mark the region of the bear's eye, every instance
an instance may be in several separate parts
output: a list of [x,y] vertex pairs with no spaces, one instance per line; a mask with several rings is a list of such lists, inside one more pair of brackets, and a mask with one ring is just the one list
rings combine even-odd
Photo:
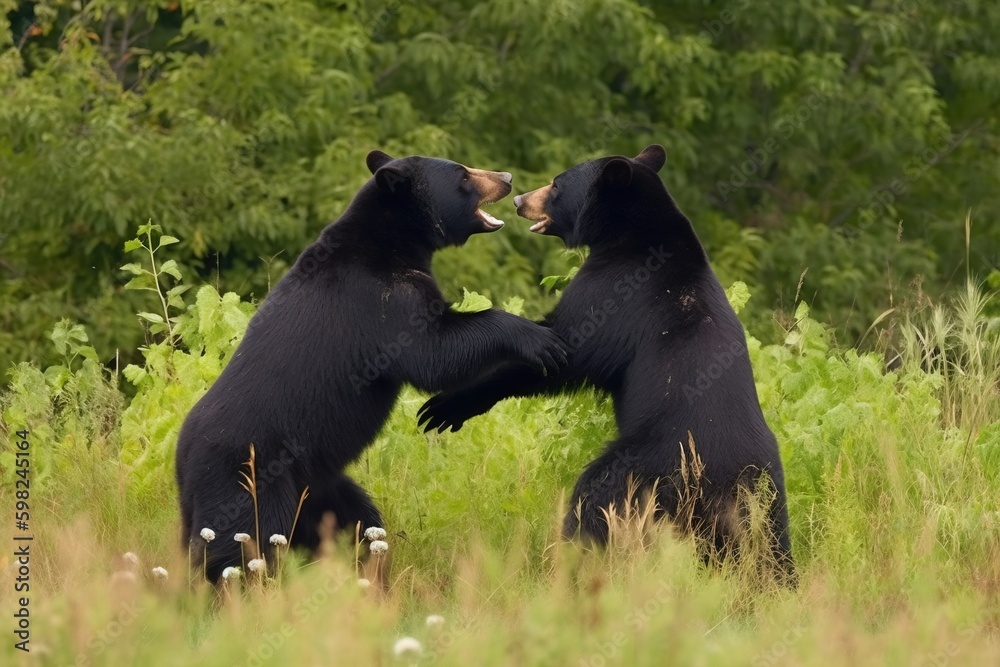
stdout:
[[464,174],[463,172],[462,181],[463,183],[468,182],[469,178],[470,178],[468,173],[466,171]]

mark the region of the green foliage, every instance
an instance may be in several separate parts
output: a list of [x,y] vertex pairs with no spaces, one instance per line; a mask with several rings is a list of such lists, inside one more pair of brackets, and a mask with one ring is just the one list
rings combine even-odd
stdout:
[[[138,290],[155,292],[159,298],[162,314],[141,312],[137,315],[148,324],[148,329],[151,334],[160,334],[166,332],[166,342],[172,346],[174,338],[174,327],[178,322],[178,317],[170,315],[170,309],[184,310],[185,306],[182,296],[190,287],[179,283],[182,278],[177,262],[172,259],[165,261],[157,268],[156,261],[156,254],[162,247],[180,243],[178,238],[163,234],[160,226],[149,223],[138,227],[138,235],[147,237],[145,241],[137,238],[124,242],[124,253],[143,251],[143,255],[149,255],[150,268],[146,269],[139,263],[128,263],[119,268],[134,277],[125,286],[125,290]],[[166,275],[179,282],[165,291],[161,288],[161,282],[166,280]],[[154,248],[152,234],[155,230],[159,235],[157,244]]]
[[[233,294],[202,285],[191,304],[177,305],[173,347],[165,336],[142,350],[143,361],[122,371],[137,392],[127,407],[113,375],[96,363],[81,325],[61,322],[49,337],[60,362],[43,371],[33,364],[19,364],[0,402],[0,433],[6,434],[0,454],[0,501],[10,501],[15,431],[31,429],[33,528],[45,548],[32,553],[39,605],[31,613],[50,651],[68,661],[87,655],[93,664],[120,664],[126,654],[159,663],[241,662],[262,654],[262,637],[287,637],[275,655],[308,661],[334,651],[364,661],[390,655],[394,636],[416,635],[441,664],[506,664],[516,649],[518,664],[599,664],[601,657],[626,653],[634,664],[659,664],[664,650],[708,664],[730,664],[734,651],[758,664],[787,653],[798,664],[830,660],[830,624],[839,623],[838,640],[864,644],[870,664],[919,661],[953,644],[969,659],[988,665],[996,647],[970,638],[990,631],[1000,510],[1000,413],[992,402],[986,420],[951,422],[945,410],[949,395],[982,390],[956,381],[943,365],[928,367],[918,357],[887,373],[881,355],[832,348],[833,332],[801,304],[781,344],[747,339],[764,413],[783,449],[795,552],[802,578],[799,591],[779,594],[755,589],[737,576],[721,577],[701,567],[690,545],[663,532],[609,558],[559,543],[558,527],[564,501],[581,469],[616,432],[611,404],[590,390],[554,398],[508,400],[454,434],[422,434],[413,417],[425,396],[406,389],[384,430],[350,470],[384,509],[393,559],[386,603],[371,605],[355,587],[351,552],[336,552],[327,563],[301,568],[293,557],[285,580],[212,611],[204,591],[192,593],[184,581],[184,555],[176,546],[176,497],[172,461],[178,429],[189,409],[220,373],[241,338],[254,307]],[[120,553],[140,553],[139,584],[118,571]],[[751,291],[740,281],[726,290],[733,307],[745,313]],[[149,276],[156,255],[148,238],[136,270]],[[975,325],[993,345],[994,321],[980,312]],[[152,565],[167,565],[171,579],[142,581]],[[423,624],[428,613],[445,614],[445,635]],[[88,610],[66,625],[57,610],[78,606]],[[120,623],[123,632],[107,638],[110,622]],[[959,357],[967,364],[977,356],[964,351]],[[484,298],[466,291],[470,304]]]
[[[42,336],[63,316],[86,324],[99,358],[107,362],[124,349],[131,363],[142,336],[130,323],[142,295],[124,292],[115,270],[126,231],[147,220],[168,225],[184,241],[170,249],[178,267],[225,292],[260,298],[368,176],[363,159],[369,149],[444,155],[469,164],[511,170],[518,189],[532,189],[583,158],[612,153],[634,154],[648,142],[663,142],[670,157],[662,175],[705,241],[723,282],[746,279],[758,288],[746,319],[772,343],[799,300],[808,301],[819,320],[837,324],[837,339],[853,343],[917,276],[931,295],[949,287],[953,268],[966,259],[957,210],[974,205],[979,217],[968,269],[980,280],[998,267],[1000,59],[993,44],[1000,6],[982,2],[945,5],[892,1],[865,8],[842,0],[821,5],[681,2],[410,1],[128,2],[43,0],[4,4],[0,27],[0,370],[27,357],[55,361]],[[558,243],[513,225],[438,256],[434,268],[448,291],[467,285],[498,304],[516,295],[534,317],[553,305],[538,279],[568,271]],[[499,203],[495,213],[512,216],[510,203]]]
[[[97,488],[111,479],[114,469],[110,464],[118,459],[120,418],[125,402],[114,381],[97,360],[95,351],[88,343],[88,336],[81,325],[61,320],[49,335],[55,353],[61,361],[42,370],[29,362],[22,362],[12,369],[10,386],[0,399],[0,429],[12,443],[17,429],[29,428],[32,447],[32,487],[35,497],[42,497],[68,511],[79,512],[90,506],[88,500]],[[6,444],[0,454],[0,476],[9,488],[13,488],[15,450]],[[59,499],[59,490],[65,478],[73,478],[79,494],[71,498]]]
[[476,292],[471,292],[467,289],[463,289],[463,300],[458,304],[452,306],[452,310],[459,312],[473,313],[483,311],[492,308],[492,302],[487,298]]

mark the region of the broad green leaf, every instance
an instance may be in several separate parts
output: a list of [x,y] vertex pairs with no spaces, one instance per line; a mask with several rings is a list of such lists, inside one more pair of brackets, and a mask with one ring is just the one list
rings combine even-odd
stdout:
[[160,269],[160,273],[166,273],[179,280],[181,279],[181,274],[176,261],[172,259],[163,263]]
[[130,273],[137,276],[146,273],[141,264],[137,263],[128,263],[121,266],[120,270]]
[[463,288],[463,299],[461,303],[451,308],[457,312],[470,313],[479,312],[492,308],[492,302],[484,296]]

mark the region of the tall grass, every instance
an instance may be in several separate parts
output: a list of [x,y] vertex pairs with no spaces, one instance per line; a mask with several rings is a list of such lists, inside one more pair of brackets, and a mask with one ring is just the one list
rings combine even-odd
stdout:
[[[941,380],[940,394],[944,411],[943,418],[945,426],[965,428],[973,438],[1000,415],[1000,303],[995,292],[986,291],[967,271],[962,290],[950,296],[943,303],[936,303],[919,292],[914,303],[904,308],[898,330],[887,329],[889,343],[896,351],[889,364],[901,363],[908,370],[920,370],[934,375]],[[965,218],[966,267],[972,243],[972,220],[970,211]]]
[[[68,359],[64,373],[20,365],[1,404],[0,436],[8,444],[17,428],[30,427],[35,476],[32,499],[31,659],[46,665],[494,664],[499,665],[1000,665],[1000,410],[996,401],[996,335],[987,294],[971,291],[902,322],[900,366],[887,373],[882,355],[830,349],[828,332],[801,307],[783,345],[749,344],[765,416],[779,438],[785,465],[799,587],[795,592],[760,585],[760,577],[738,564],[704,567],[694,541],[650,520],[655,508],[642,502],[611,511],[613,546],[604,552],[565,542],[558,536],[568,494],[583,467],[615,433],[612,407],[590,391],[555,398],[508,400],[454,434],[422,434],[413,421],[423,396],[406,390],[384,431],[351,470],[383,509],[391,557],[384,593],[358,585],[353,536],[325,544],[325,557],[314,563],[282,556],[282,581],[258,586],[227,582],[221,607],[208,585],[187,586],[186,555],[180,548],[171,452],[181,420],[219,370],[246,323],[246,307],[205,287],[176,332],[184,348],[150,345],[145,366],[127,371],[138,395],[126,406],[110,379],[86,360]],[[13,507],[11,450],[4,444],[0,506]],[[11,585],[0,586],[0,617],[10,620],[17,599]],[[421,654],[394,655],[396,640],[407,635],[420,642]],[[3,664],[25,659],[7,637],[0,651]],[[16,570],[10,554],[0,557],[5,583]],[[125,550],[139,555],[137,568],[121,559]],[[151,575],[155,565],[168,569],[167,580]],[[748,529],[761,525],[750,505]],[[441,615],[445,622],[427,625],[428,615]]]

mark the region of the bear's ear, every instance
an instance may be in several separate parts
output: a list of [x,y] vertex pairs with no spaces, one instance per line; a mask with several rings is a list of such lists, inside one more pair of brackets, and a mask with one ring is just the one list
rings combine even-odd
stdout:
[[378,169],[374,173],[374,178],[377,186],[380,191],[391,194],[395,194],[409,190],[410,184],[410,179],[399,167],[383,167]]
[[613,158],[604,164],[601,175],[602,181],[607,185],[618,188],[623,188],[629,185],[631,181],[633,172],[633,168],[629,160],[622,158]]
[[654,172],[658,172],[665,164],[666,156],[664,148],[658,144],[652,144],[646,148],[638,155],[633,159],[637,162],[651,168]]
[[372,174],[375,174],[376,171],[383,166],[395,159],[380,150],[373,150],[366,156],[366,164]]

